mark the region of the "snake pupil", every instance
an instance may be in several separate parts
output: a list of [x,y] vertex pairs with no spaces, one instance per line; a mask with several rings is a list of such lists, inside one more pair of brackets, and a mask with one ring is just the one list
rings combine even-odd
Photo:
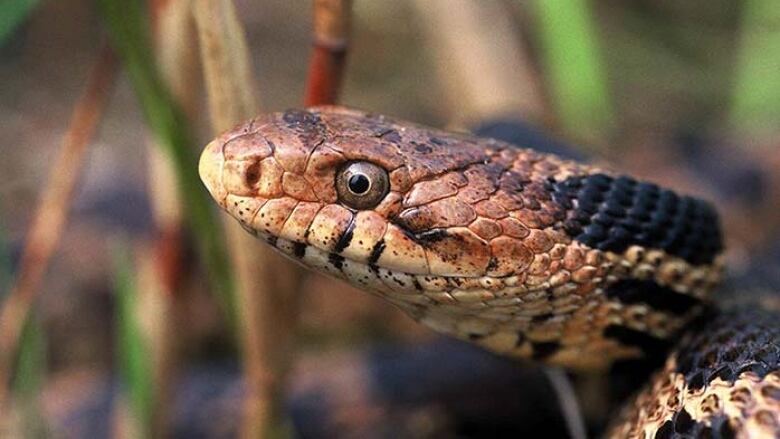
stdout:
[[348,186],[350,191],[357,195],[361,195],[365,193],[369,190],[370,186],[370,182],[367,176],[363,174],[356,174],[349,177]]

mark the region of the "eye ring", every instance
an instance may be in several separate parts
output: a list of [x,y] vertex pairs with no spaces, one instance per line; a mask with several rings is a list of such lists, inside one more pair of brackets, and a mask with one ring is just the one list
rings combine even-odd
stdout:
[[379,204],[389,190],[389,177],[387,171],[374,163],[362,161],[353,161],[344,165],[336,174],[336,187],[339,201],[348,207],[359,210],[363,210],[372,208]]

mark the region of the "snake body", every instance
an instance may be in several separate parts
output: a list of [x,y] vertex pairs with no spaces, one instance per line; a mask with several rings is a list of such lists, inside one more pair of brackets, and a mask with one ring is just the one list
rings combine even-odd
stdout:
[[[717,214],[708,203],[603,169],[520,148],[503,142],[447,132],[342,107],[318,107],[259,116],[220,136],[206,147],[200,159],[200,176],[218,204],[239,221],[245,229],[306,267],[343,279],[398,306],[416,320],[440,332],[472,342],[498,353],[581,369],[603,369],[620,359],[663,356],[684,328],[708,310],[708,295],[722,275],[722,245]],[[626,412],[613,429],[615,436],[664,437],[667,417],[685,418],[678,403],[673,410]],[[679,361],[692,357],[684,349],[667,361],[666,375],[707,396],[717,383],[707,375],[702,386],[691,385],[692,375]],[[762,382],[777,379],[777,357],[771,357],[762,373],[733,371],[729,385],[736,385],[745,375]],[[730,406],[721,404],[708,415],[686,409],[693,425],[711,425],[720,413],[731,417]],[[640,400],[647,404],[670,386],[656,384]],[[719,355],[709,370],[731,357]],[[765,341],[776,349],[777,337]],[[704,349],[705,340],[689,350]],[[776,395],[769,385],[767,401]]]
[[751,306],[726,311],[686,338],[673,354],[669,356],[663,369],[656,374],[648,385],[623,412],[610,433],[611,438],[735,438],[780,438],[780,329],[777,312],[764,311]]

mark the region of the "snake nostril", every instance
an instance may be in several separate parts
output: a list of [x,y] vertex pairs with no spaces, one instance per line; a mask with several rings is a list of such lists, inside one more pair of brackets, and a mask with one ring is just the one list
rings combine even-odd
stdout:
[[249,166],[246,170],[245,177],[246,183],[249,187],[253,187],[257,184],[260,179],[261,174],[260,169],[261,171],[261,165],[259,161],[257,161]]

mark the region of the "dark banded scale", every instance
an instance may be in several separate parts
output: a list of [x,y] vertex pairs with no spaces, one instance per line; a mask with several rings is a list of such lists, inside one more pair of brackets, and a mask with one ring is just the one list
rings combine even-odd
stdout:
[[678,256],[692,264],[710,264],[723,249],[718,217],[714,209],[709,203],[687,196],[681,197],[669,190],[662,189],[653,184],[640,182],[625,176],[614,178],[604,174],[573,177],[560,182],[553,181],[550,185],[553,192],[553,199],[568,210],[564,228],[570,236],[592,248],[619,253],[623,252],[631,245],[660,249],[672,255]]
[[684,314],[700,303],[698,299],[692,296],[678,292],[670,288],[664,287],[651,280],[628,279],[619,281],[606,288],[605,293],[607,297],[614,299],[624,304],[635,304],[642,303],[646,304],[652,308],[679,315]]

